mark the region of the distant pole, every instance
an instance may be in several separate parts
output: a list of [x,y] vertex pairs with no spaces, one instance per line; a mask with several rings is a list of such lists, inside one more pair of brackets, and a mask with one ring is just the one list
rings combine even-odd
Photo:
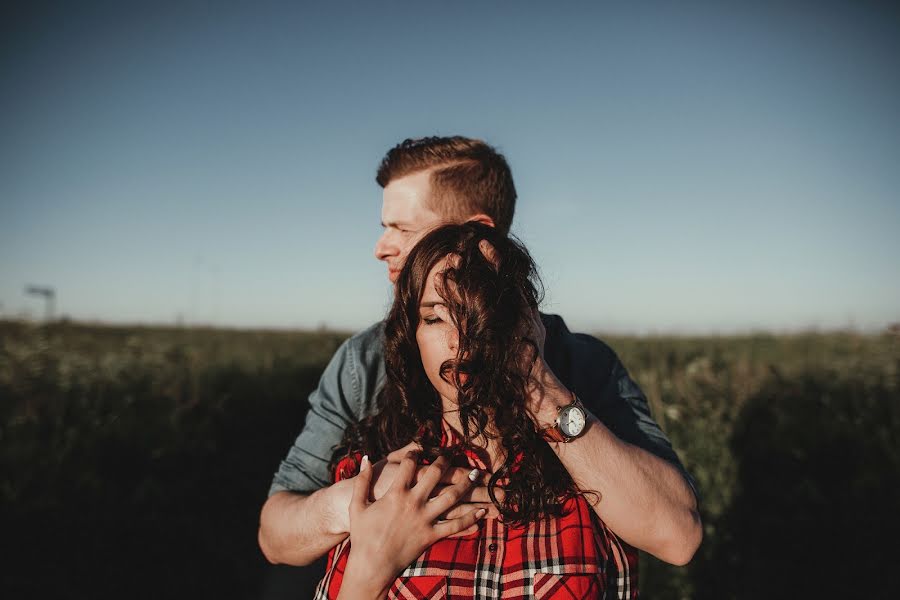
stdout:
[[45,318],[47,322],[51,322],[54,318],[56,293],[52,287],[28,285],[25,290],[26,294],[43,297],[45,301]]

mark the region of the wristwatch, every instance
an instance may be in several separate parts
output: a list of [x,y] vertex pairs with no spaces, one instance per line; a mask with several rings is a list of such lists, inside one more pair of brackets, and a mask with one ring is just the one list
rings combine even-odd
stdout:
[[585,408],[577,396],[573,392],[572,397],[572,402],[568,405],[557,407],[558,414],[555,423],[546,428],[541,431],[542,436],[546,441],[567,443],[580,436],[585,431],[587,423],[587,416]]

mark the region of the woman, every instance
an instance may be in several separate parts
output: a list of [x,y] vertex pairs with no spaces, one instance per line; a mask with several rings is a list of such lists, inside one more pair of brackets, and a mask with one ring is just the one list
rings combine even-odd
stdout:
[[[533,324],[539,297],[534,264],[524,247],[481,224],[443,226],[424,237],[411,252],[397,282],[395,299],[385,323],[386,382],[379,395],[376,413],[349,429],[336,455],[336,480],[356,475],[349,538],[332,550],[317,598],[469,598],[478,597],[573,598],[632,597],[637,593],[622,545],[597,516],[536,427],[526,406],[527,391],[535,384],[529,375],[540,350]],[[484,476],[499,518],[486,518],[483,509],[444,522],[439,518],[464,495],[471,482],[461,481],[437,491],[440,478],[449,465],[472,467],[471,480]],[[370,464],[412,441],[421,448],[421,454],[405,458],[388,494],[369,504]],[[432,464],[416,482],[416,466],[421,460]]]

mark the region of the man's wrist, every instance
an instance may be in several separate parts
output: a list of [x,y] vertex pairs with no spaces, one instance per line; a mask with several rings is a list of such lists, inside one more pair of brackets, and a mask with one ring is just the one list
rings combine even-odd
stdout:
[[535,364],[532,373],[532,382],[528,391],[529,395],[529,407],[538,429],[542,429],[554,425],[558,416],[558,407],[564,406],[570,402],[571,392],[560,382],[544,359],[540,356]]
[[544,429],[550,427],[555,426],[559,413],[559,408],[567,405],[571,403],[572,395],[570,391],[560,384],[559,386],[545,386],[541,393],[541,400],[537,407],[538,409],[534,416],[539,429]]
[[326,531],[333,535],[348,535],[350,527],[349,518],[349,507],[352,496],[353,486],[353,479],[346,479],[337,482],[321,491],[325,495],[323,511],[326,518]]

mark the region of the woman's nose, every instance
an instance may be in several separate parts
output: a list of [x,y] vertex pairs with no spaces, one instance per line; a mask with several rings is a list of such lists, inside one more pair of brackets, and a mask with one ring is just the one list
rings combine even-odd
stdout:
[[454,327],[447,333],[448,339],[448,347],[451,351],[455,352],[458,350],[459,338],[458,332]]

